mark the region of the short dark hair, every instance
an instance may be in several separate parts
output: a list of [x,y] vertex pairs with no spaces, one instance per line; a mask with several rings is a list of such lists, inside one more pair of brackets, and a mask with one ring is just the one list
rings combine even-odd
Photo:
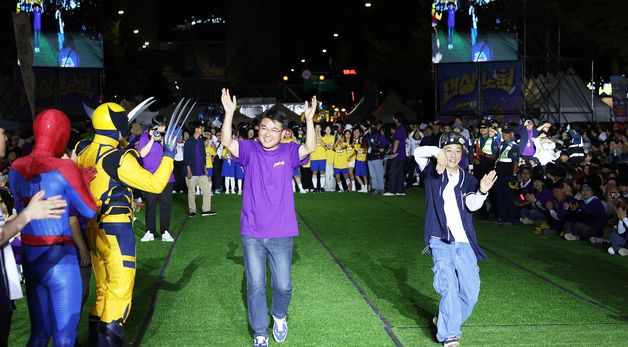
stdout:
[[204,124],[201,122],[197,120],[196,120],[189,122],[189,127],[191,131],[193,131],[197,128],[202,127],[204,127]]
[[286,128],[288,124],[288,119],[285,113],[279,110],[272,108],[264,112],[259,117],[260,121],[264,119],[265,118],[267,118],[274,122],[278,122],[282,125],[282,129]]
[[164,117],[162,115],[158,114],[159,115],[155,115],[152,119],[152,125],[155,126],[159,126],[166,125],[166,121]]
[[405,114],[401,111],[396,111],[395,113],[394,111],[393,118],[395,119],[400,123],[405,124],[406,122]]

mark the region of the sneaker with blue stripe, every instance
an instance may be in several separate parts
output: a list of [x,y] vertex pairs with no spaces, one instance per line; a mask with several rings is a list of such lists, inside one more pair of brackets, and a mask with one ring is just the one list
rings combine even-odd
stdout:
[[253,347],[268,347],[268,337],[260,335],[256,336],[255,335],[254,340]]
[[287,320],[286,322],[286,317],[282,318],[278,318],[273,315],[274,324],[273,327],[273,336],[276,342],[282,342],[286,339],[288,331]]

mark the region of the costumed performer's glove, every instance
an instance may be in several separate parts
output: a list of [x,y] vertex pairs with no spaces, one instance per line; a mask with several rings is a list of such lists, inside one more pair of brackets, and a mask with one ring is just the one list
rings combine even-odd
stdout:
[[182,132],[182,129],[189,115],[193,109],[196,104],[196,102],[192,104],[184,118],[182,117],[191,99],[188,99],[182,107],[184,98],[179,101],[173,113],[165,134],[163,137],[164,156],[174,158],[177,143],[178,139]]

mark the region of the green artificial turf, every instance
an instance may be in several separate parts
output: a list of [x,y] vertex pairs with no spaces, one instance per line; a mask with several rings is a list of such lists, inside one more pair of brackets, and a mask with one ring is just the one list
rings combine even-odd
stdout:
[[[305,194],[296,196],[300,235],[294,242],[293,273],[294,292],[288,319],[290,332],[284,346],[395,346],[394,338],[403,346],[436,346],[431,320],[438,308],[438,297],[432,287],[431,256],[419,254],[423,248],[424,198],[421,189],[410,189],[407,196],[385,197],[354,193]],[[544,346],[551,345],[592,346],[608,344],[623,345],[628,338],[628,258],[607,255],[604,248],[584,242],[568,242],[555,237],[535,236],[529,226],[500,227],[479,220],[476,224],[480,241],[490,258],[480,263],[481,291],[478,306],[463,328],[462,346]],[[139,243],[144,230],[143,215],[139,214],[136,223],[138,266],[132,313],[126,325],[126,345],[141,340],[143,346],[246,346],[251,344],[246,312],[246,300],[239,226],[241,196],[214,195],[212,208],[219,212],[218,216],[187,218],[185,195],[176,195],[171,231],[178,241],[174,244],[161,242]],[[25,301],[21,300],[13,319],[10,345],[25,345],[29,330]],[[150,307],[154,292],[157,296],[153,313]],[[163,267],[165,271],[156,292],[156,284]],[[163,266],[169,250],[173,251],[169,263]],[[80,340],[86,339],[83,319]]]

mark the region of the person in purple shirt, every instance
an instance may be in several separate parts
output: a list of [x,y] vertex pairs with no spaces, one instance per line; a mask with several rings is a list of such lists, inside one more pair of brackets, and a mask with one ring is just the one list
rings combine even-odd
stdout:
[[520,189],[520,196],[524,196],[523,207],[520,212],[521,217],[519,221],[523,224],[541,224],[547,221],[547,203],[552,200],[552,193],[545,185],[544,178],[541,174],[533,178],[533,189],[530,193]]
[[572,197],[573,196],[568,195],[565,188],[566,184],[563,180],[558,180],[551,185],[553,199],[545,205],[551,218],[548,218],[548,229],[551,229],[546,233],[553,234],[557,234],[565,229],[565,223],[573,219],[574,214],[569,207],[573,204],[577,204],[577,200]]
[[274,318],[273,337],[278,342],[283,342],[287,335],[287,312],[292,294],[291,273],[292,251],[292,237],[298,235],[297,221],[292,188],[292,179],[293,169],[307,163],[309,156],[316,148],[316,139],[313,119],[317,106],[316,96],[312,98],[311,103],[305,102],[306,139],[304,144],[290,143],[279,143],[287,125],[287,116],[282,112],[275,109],[266,110],[261,116],[257,141],[232,139],[232,128],[233,116],[237,105],[235,96],[231,97],[228,89],[223,89],[221,99],[225,112],[225,116],[222,128],[223,145],[244,168],[247,175],[244,181],[241,221],[242,248],[246,281],[249,324],[253,332],[254,341],[253,347],[268,347],[268,311],[266,297],[266,264],[268,259],[271,274],[272,304],[270,312]]
[[447,10],[448,18],[447,16],[448,34],[448,49],[453,49],[453,37],[455,29],[455,15],[457,8],[457,4],[453,2],[449,2],[447,5]]
[[392,141],[392,146],[391,151],[388,156],[387,167],[389,186],[389,192],[382,194],[386,196],[405,195],[404,165],[407,157],[406,154],[406,142],[407,132],[405,126],[405,118],[403,112],[396,112],[393,116],[393,120],[396,126]]
[[606,225],[607,217],[606,211],[602,203],[597,197],[593,195],[593,189],[590,184],[584,183],[581,187],[580,192],[583,200],[578,202],[570,203],[569,208],[575,217],[566,222],[564,227],[566,232],[564,238],[569,241],[584,239],[588,240],[592,243],[602,243],[603,228]]
[[196,216],[196,198],[195,194],[197,184],[200,188],[202,193],[202,216],[213,216],[218,215],[216,211],[211,210],[211,183],[206,171],[206,160],[205,139],[202,135],[204,131],[204,125],[199,121],[190,122],[190,129],[193,129],[193,133],[184,144],[184,161],[186,168],[186,183],[188,190],[188,206],[189,212],[188,216],[192,218]]
[[40,50],[39,46],[41,27],[41,21],[42,9],[40,5],[35,3],[33,13],[33,18],[34,40],[34,52],[39,54]]
[[[169,227],[172,208],[172,189],[174,181],[174,176],[172,173],[168,183],[161,193],[157,194],[146,192],[143,193],[145,200],[146,211],[145,216],[146,231],[141,240],[143,242],[153,241],[157,235],[156,218],[157,205],[159,205],[160,217],[160,232],[162,241],[167,242],[173,242],[174,239],[169,232]],[[159,168],[163,155],[164,150],[161,142],[166,130],[166,119],[161,115],[155,115],[152,120],[152,128],[142,133],[138,141],[138,151],[142,159],[141,163],[143,168],[152,173],[153,173]]]

